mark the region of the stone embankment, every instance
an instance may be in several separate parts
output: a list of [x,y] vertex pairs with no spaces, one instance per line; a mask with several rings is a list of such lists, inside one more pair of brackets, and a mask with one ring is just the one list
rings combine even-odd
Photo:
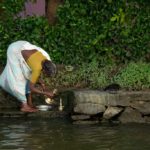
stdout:
[[[99,123],[107,122],[128,123],[150,123],[150,92],[142,91],[133,91],[129,92],[125,91],[113,91],[107,92],[96,90],[69,90],[62,93],[55,99],[55,105],[54,109],[44,112],[28,113],[23,113],[19,111],[19,104],[17,100],[8,94],[1,90],[0,93],[0,116],[3,117],[41,117],[52,118],[70,116],[74,124]],[[37,96],[33,98],[35,105],[44,104],[44,100],[43,97]],[[62,103],[63,111],[59,111],[60,102],[60,98],[62,99]]]
[[128,91],[113,91],[107,92],[91,90],[74,90],[73,93],[74,104],[72,118],[75,122],[76,123],[86,121],[93,120],[101,122],[106,121],[116,122],[127,123],[150,123],[150,92],[138,91],[126,92]]

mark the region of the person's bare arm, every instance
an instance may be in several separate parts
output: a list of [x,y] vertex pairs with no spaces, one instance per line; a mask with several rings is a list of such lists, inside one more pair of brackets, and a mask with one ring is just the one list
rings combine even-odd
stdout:
[[40,77],[38,81],[38,82],[42,88],[43,91],[47,90],[46,89],[46,87],[44,82]]
[[23,57],[25,60],[26,62],[30,56],[36,52],[38,51],[35,49],[31,49],[33,50],[22,50],[21,53]]
[[32,93],[35,93],[45,95],[48,97],[52,98],[54,96],[53,92],[44,91],[39,89],[36,87],[35,88],[35,83],[34,85],[31,81],[29,84],[29,87]]

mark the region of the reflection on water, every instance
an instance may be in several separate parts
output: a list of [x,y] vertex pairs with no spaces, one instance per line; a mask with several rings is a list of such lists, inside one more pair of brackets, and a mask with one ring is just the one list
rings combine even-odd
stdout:
[[105,125],[73,125],[67,121],[61,120],[29,120],[17,119],[19,120],[10,119],[4,120],[4,119],[0,121],[0,150],[150,150],[150,126],[142,124],[140,125],[135,124],[129,125],[121,125],[115,126]]

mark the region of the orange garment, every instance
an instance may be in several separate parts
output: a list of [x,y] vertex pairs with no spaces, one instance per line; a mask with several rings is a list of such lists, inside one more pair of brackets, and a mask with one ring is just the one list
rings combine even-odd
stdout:
[[29,57],[27,61],[27,63],[31,69],[32,70],[32,74],[31,75],[30,80],[32,83],[36,83],[40,75],[42,69],[42,65],[41,64],[43,60],[48,59],[40,52],[38,51],[36,52]]

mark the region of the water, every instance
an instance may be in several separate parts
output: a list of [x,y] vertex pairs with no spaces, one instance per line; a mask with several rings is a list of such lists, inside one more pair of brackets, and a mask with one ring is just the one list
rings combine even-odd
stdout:
[[110,125],[74,125],[69,122],[65,120],[46,120],[38,119],[34,120],[28,119],[16,119],[18,120],[12,119],[0,119],[0,150],[150,150],[150,125],[139,124],[121,125],[112,126]]

